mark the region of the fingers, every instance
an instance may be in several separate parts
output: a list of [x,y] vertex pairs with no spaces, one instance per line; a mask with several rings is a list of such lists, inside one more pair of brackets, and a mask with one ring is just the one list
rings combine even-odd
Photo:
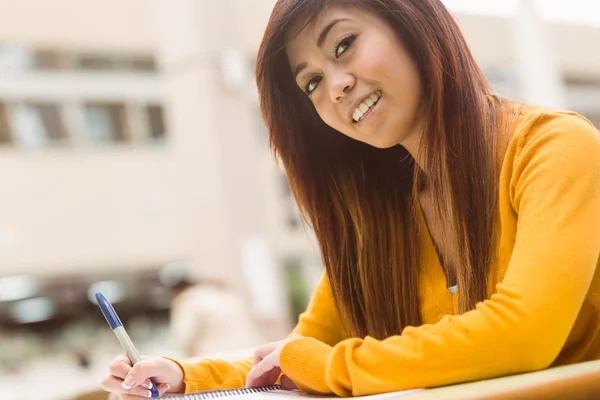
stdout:
[[281,372],[280,368],[273,368],[273,369],[264,374],[256,383],[255,386],[269,386],[275,384],[281,374]]
[[131,367],[132,366],[132,362],[131,361],[126,354],[122,354],[118,356],[114,361],[120,361]]
[[280,382],[283,389],[288,390],[293,390],[298,389],[298,387],[287,375],[283,374],[282,376],[281,374]]
[[122,381],[122,379],[116,378],[116,377],[112,375],[108,375],[108,376],[101,380],[100,384],[103,390],[110,392],[115,392],[120,393],[123,389],[121,385]]
[[[124,387],[123,380],[112,375],[107,375],[101,382],[101,387],[105,390],[109,392],[121,393],[125,393],[127,389],[131,389],[131,387]],[[144,384],[139,386],[145,389],[149,389],[149,385]]]
[[279,376],[281,370],[278,365],[278,354],[272,352],[265,357],[253,367],[247,376],[246,387],[253,387],[274,384]]
[[253,362],[253,367],[257,365],[259,363],[275,349],[277,345],[277,342],[273,342],[261,346],[256,349],[254,353]]
[[[132,389],[128,391],[121,392],[119,396],[119,400],[139,400],[142,398],[148,398],[151,396],[151,392],[149,390],[139,387]],[[160,397],[167,393],[170,388],[169,384],[158,384],[157,387]],[[135,390],[137,389],[145,389],[143,390]]]
[[253,367],[257,365],[263,358],[255,352],[253,359],[252,366]]
[[253,367],[263,360],[267,355],[271,353],[279,347],[284,344],[290,341],[304,337],[298,334],[293,334],[285,339],[275,342],[268,343],[257,348],[254,353],[253,362]]
[[247,380],[247,387],[261,387],[268,386],[272,385],[276,383],[282,371],[278,368],[275,368],[258,377],[251,382]]
[[133,398],[150,398],[151,396],[151,391],[143,387],[139,386],[138,386],[125,391],[124,393],[128,396],[133,396]]
[[125,388],[138,386],[145,382],[150,383],[149,378],[162,375],[162,369],[163,365],[161,365],[160,360],[153,359],[151,360],[141,361],[133,366],[125,377],[123,384]]
[[104,390],[113,393],[118,394],[120,400],[137,399],[151,397],[151,393],[152,383],[150,377],[153,377],[152,381],[156,383],[159,396],[168,392],[179,393],[183,393],[184,389],[183,378],[183,372],[177,363],[160,357],[143,357],[141,362],[132,367],[131,363],[127,357],[123,355],[113,360],[109,367],[110,374],[101,381],[101,385]]
[[109,366],[109,372],[116,377],[123,379],[127,375],[131,369],[131,362],[125,354],[114,359]]
[[[133,387],[129,389],[125,389],[122,385],[122,380],[111,375],[110,375],[101,381],[101,387],[106,391],[113,393],[118,393],[122,399],[132,399],[149,398],[151,395],[151,393],[147,386],[139,386]],[[164,386],[169,386],[167,385],[161,385]],[[165,390],[165,392],[169,389]]]
[[159,384],[158,383],[157,388],[159,392],[160,397],[161,396],[167,393],[170,389],[171,388],[169,384]]

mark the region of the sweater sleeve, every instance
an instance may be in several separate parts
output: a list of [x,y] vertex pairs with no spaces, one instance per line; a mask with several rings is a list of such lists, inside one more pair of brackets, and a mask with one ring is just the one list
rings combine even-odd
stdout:
[[[214,359],[204,359],[194,363],[184,362],[169,358],[180,366],[184,373],[185,392],[189,393],[207,390],[240,388],[245,386],[246,377],[252,366],[252,355],[246,359],[234,362]],[[323,274],[312,296],[306,311],[300,315],[298,323],[292,333],[313,338],[320,343],[325,343],[332,346],[338,343],[341,339],[341,325],[334,302],[328,278]]]
[[528,134],[520,139],[519,148],[511,166],[511,201],[518,216],[516,240],[506,274],[490,298],[478,304],[475,309],[458,316],[445,316],[438,323],[405,328],[401,334],[379,341],[370,337],[349,339],[332,346],[309,337],[286,343],[280,358],[282,369],[293,381],[312,392],[354,396],[450,384],[542,369],[551,365],[564,345],[582,305],[595,272],[600,252],[600,141],[597,131],[583,119],[572,115],[545,118],[542,114]]

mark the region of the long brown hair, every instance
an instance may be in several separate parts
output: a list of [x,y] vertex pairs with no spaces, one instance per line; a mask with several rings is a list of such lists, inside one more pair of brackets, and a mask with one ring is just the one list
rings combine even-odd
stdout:
[[[460,312],[467,311],[486,298],[488,271],[494,258],[493,245],[497,207],[498,163],[498,116],[502,114],[503,102],[492,97],[486,81],[475,62],[455,21],[439,0],[279,0],[275,5],[258,54],[256,76],[263,115],[269,131],[272,149],[283,163],[290,185],[305,221],[314,229],[338,309],[348,323],[351,335],[381,338],[400,333],[405,326],[421,324],[418,294],[418,264],[417,241],[419,229],[415,197],[424,180],[436,201],[436,218],[447,226],[446,244],[455,254]],[[307,24],[331,4],[351,5],[378,14],[394,29],[417,65],[423,89],[423,110],[426,119],[425,130],[420,149],[423,153],[425,175],[405,149],[399,145],[388,149],[378,149],[347,137],[323,123],[308,98],[295,84],[285,52],[285,37],[291,25],[305,20]]]

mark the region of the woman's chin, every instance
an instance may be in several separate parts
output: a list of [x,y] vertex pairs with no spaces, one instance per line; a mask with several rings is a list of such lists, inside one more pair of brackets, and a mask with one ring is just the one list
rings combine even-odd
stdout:
[[370,138],[369,140],[363,141],[366,143],[374,147],[382,150],[391,148],[399,144],[397,140],[393,140],[386,138]]

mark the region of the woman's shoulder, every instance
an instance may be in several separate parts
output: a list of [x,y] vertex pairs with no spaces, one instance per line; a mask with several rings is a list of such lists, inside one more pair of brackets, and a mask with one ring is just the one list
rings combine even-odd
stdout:
[[600,142],[600,134],[595,126],[586,118],[574,111],[555,109],[534,105],[516,105],[518,112],[514,133],[511,139],[511,143],[517,154],[521,153],[530,149],[541,149],[548,146],[538,146],[544,144],[554,144],[558,146],[577,147],[588,144],[593,144],[595,149]]
[[558,131],[568,134],[569,132],[580,131],[590,134],[598,135],[598,130],[589,120],[576,112],[568,110],[555,109],[534,105],[518,105],[518,119],[514,137],[522,137],[526,139],[531,139],[537,135]]
[[520,199],[530,189],[545,196],[547,191],[565,191],[578,180],[582,182],[594,182],[595,186],[593,190],[597,192],[596,188],[600,181],[600,134],[590,121],[573,111],[559,110],[527,105],[520,107],[516,124],[516,128],[503,162],[503,167],[511,187],[511,200],[516,210],[520,208]]

